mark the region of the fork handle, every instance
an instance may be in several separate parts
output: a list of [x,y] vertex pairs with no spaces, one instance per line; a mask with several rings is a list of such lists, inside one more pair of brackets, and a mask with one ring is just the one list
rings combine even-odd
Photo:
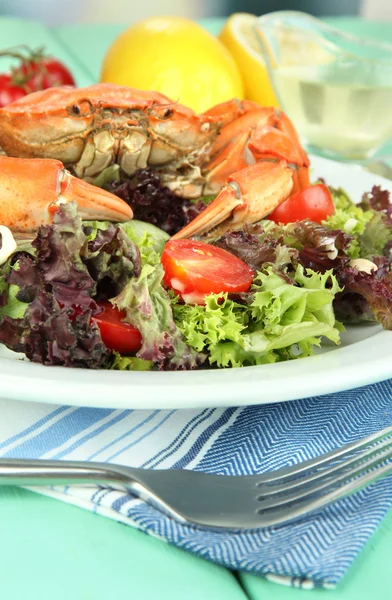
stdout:
[[83,461],[66,461],[31,459],[4,459],[0,460],[0,486],[40,486],[70,484],[95,484],[123,486],[125,481],[130,488],[130,479],[133,469],[127,468],[127,476],[121,472],[121,467],[103,463],[90,463]]
[[[40,486],[72,484],[77,485],[95,484],[107,486],[136,495],[170,517],[180,522],[187,521],[180,513],[162,498],[162,491],[169,489],[171,484],[166,482],[167,470],[154,471],[96,462],[48,460],[34,459],[4,459],[0,460],[0,486]],[[186,471],[181,472],[173,470],[171,474],[171,482],[179,476],[185,486],[189,477],[192,481],[206,478],[204,474]],[[155,490],[159,489],[159,493]]]

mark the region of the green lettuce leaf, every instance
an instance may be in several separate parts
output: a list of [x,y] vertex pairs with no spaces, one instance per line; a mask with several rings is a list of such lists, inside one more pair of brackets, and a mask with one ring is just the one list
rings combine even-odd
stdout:
[[367,224],[363,233],[358,240],[360,248],[360,258],[371,258],[375,256],[384,254],[387,244],[392,241],[392,226],[386,215],[380,212],[374,212],[374,213],[371,219]]
[[173,299],[173,309],[175,320],[187,343],[199,352],[208,351],[210,364],[220,367],[236,367],[262,364],[311,355],[314,347],[320,345],[322,335],[337,344],[340,343],[339,331],[343,328],[335,320],[332,304],[335,295],[340,289],[331,271],[320,274],[298,265],[290,282],[271,266],[256,275],[247,303],[242,304],[231,299],[226,295],[209,295],[204,306],[192,306],[179,303],[178,299]]
[[121,225],[121,227],[131,241],[132,241],[138,245],[141,255],[142,264],[157,265],[160,263],[160,258],[165,244],[170,237],[167,233],[152,224],[136,220],[131,220]]
[[340,188],[338,189],[330,188],[336,207],[335,213],[324,221],[325,225],[332,229],[340,229],[354,237],[346,250],[346,252],[350,258],[366,258],[384,254],[385,245],[392,240],[392,228],[386,215],[371,209],[366,210],[352,202],[350,198],[344,190]]
[[28,306],[28,303],[23,302],[18,299],[17,296],[20,288],[17,286],[12,284],[10,285],[5,282],[0,281],[0,294],[3,286],[7,286],[7,303],[3,306],[0,307],[0,317],[8,316],[14,319],[22,319]]
[[[155,265],[160,263],[160,259],[165,243],[171,238],[168,234],[152,224],[136,220],[132,220],[118,225],[120,228],[131,241],[138,246],[141,256],[142,264],[148,264]],[[89,243],[95,240],[99,231],[106,231],[112,224],[106,221],[84,221],[83,225],[86,236],[86,241]]]
[[29,241],[19,241],[16,249],[4,264],[0,266],[0,317],[4,316],[8,316],[12,318],[19,319],[23,318],[26,309],[28,305],[27,303],[20,300],[17,296],[20,289],[17,285],[8,283],[8,277],[13,269],[18,269],[18,261],[14,254],[21,253],[32,256],[35,254],[35,250]]
[[105,168],[92,182],[95,186],[100,187],[104,187],[112,182],[116,181],[120,181],[120,169],[119,165],[114,164]]
[[112,361],[108,369],[111,370],[139,371],[148,371],[152,370],[153,366],[152,361],[147,361],[136,357],[130,356],[123,356],[116,352],[114,352]]

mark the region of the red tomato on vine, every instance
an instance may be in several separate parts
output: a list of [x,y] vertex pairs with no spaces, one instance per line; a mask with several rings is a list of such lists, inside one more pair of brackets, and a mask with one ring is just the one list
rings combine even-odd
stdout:
[[68,85],[76,85],[73,75],[63,63],[54,57],[44,54],[43,49],[33,50],[24,46],[13,48],[13,49],[1,51],[0,57],[6,57],[18,60],[18,64],[12,68],[10,73],[0,74],[0,107],[3,107],[30,93],[53,87]]

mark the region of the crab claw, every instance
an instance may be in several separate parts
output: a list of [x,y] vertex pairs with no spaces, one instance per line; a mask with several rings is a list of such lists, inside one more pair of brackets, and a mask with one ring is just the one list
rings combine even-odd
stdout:
[[25,233],[33,232],[41,225],[49,224],[60,204],[75,201],[79,208],[79,213],[84,220],[105,220],[117,222],[123,222],[133,218],[132,209],[122,200],[107,191],[85,182],[74,177],[65,169],[60,161],[48,159],[23,159],[0,156],[0,224],[7,226],[14,232]]
[[257,163],[235,173],[228,178],[227,183],[208,207],[204,210],[190,223],[174,235],[172,239],[180,239],[195,236],[202,236],[207,239],[219,237],[228,230],[237,230],[242,228],[245,223],[255,223],[272,212],[278,205],[289,197],[293,186],[293,172],[287,165],[287,161],[281,161],[277,163],[269,162]]

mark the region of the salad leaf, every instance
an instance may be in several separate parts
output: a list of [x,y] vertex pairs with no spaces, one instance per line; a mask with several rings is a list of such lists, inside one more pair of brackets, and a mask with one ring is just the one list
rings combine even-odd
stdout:
[[359,237],[364,233],[366,225],[373,217],[373,212],[362,208],[352,202],[350,198],[342,188],[330,188],[335,205],[335,213],[327,218],[323,223],[328,227],[332,229],[339,229],[351,235],[351,241],[346,250],[347,253],[350,258],[356,258],[361,257],[361,251]]
[[2,268],[1,289],[7,288],[7,304],[1,308],[0,341],[13,350],[24,352],[30,360],[49,365],[77,366],[88,368],[100,368],[109,364],[111,353],[102,342],[99,328],[90,318],[102,311],[95,301],[98,295],[107,300],[115,290],[117,294],[130,277],[140,272],[140,256],[137,249],[120,228],[110,225],[85,230],[78,214],[76,204],[61,205],[52,225],[41,227],[32,243],[35,255],[17,251]]
[[259,269],[266,263],[273,263],[277,266],[284,267],[297,258],[298,252],[292,248],[283,250],[284,248],[278,239],[271,235],[267,235],[264,229],[259,226],[248,226],[246,230],[234,231],[229,231],[213,243],[213,244],[230,252],[242,260],[255,270]]
[[[33,302],[28,305],[23,319],[13,319],[7,316],[3,317],[0,328],[0,340],[13,350],[24,353],[31,361],[49,365],[60,365],[69,367],[102,368],[108,361],[110,353],[102,342],[100,333],[96,323],[91,323],[92,309],[70,319],[70,311],[60,307],[54,296],[41,290],[37,295]],[[15,336],[10,338],[10,332]]]
[[337,280],[342,288],[342,292],[336,296],[334,306],[337,317],[348,323],[357,323],[361,321],[378,321],[385,329],[392,330],[392,275],[390,271],[385,272],[383,268],[373,271],[369,274],[351,267],[346,266],[336,271]]
[[168,240],[169,236],[167,233],[151,224],[135,220],[133,220],[120,225],[120,226],[131,241],[132,240],[138,246],[141,256],[141,260],[142,264],[149,264],[153,266],[159,264],[161,255],[165,244]]
[[175,320],[189,345],[199,351],[206,350],[209,354],[209,362],[220,367],[236,367],[268,363],[312,354],[314,346],[320,345],[320,336],[326,336],[338,345],[340,325],[336,323],[332,307],[333,298],[340,289],[331,272],[321,274],[305,269],[299,264],[288,284],[285,277],[271,265],[257,274],[249,295],[248,302],[240,303],[231,299],[226,295],[209,295],[204,306],[193,306],[181,304],[175,298],[173,305]]
[[290,224],[284,227],[283,232],[285,243],[293,246],[299,250],[299,255],[298,260],[304,266],[322,272],[333,269],[342,264],[346,264],[349,260],[347,252],[351,239],[346,233],[338,229],[332,229],[308,220],[304,220],[297,223]]
[[[162,184],[158,174],[152,170],[146,169],[140,169],[131,177],[116,173],[108,173],[98,183],[127,202],[133,209],[135,219],[147,222],[157,226],[172,236],[204,209],[205,205],[203,201],[196,202],[179,197],[167,187]],[[109,181],[111,174],[115,179]]]
[[105,229],[98,225],[93,238],[89,227],[84,226],[83,231],[89,233],[87,243],[81,251],[82,260],[88,271],[96,283],[97,288],[96,295],[98,299],[111,297],[119,292],[127,282],[130,277],[139,275],[141,268],[141,259],[139,250],[136,244],[132,243],[120,227],[105,223]]
[[18,294],[20,290],[18,286],[14,285],[9,285],[7,288],[7,301],[5,305],[0,307],[0,318],[3,316],[7,316],[11,317],[15,319],[22,319],[28,306],[28,303],[23,302],[18,299]]
[[127,312],[125,321],[138,328],[142,336],[142,346],[137,354],[138,358],[152,362],[161,370],[190,369],[200,366],[205,361],[205,356],[189,347],[185,342],[173,318],[170,297],[162,286],[163,270],[161,265],[153,266],[145,263],[138,278],[132,278],[117,297],[111,300],[116,307]]
[[101,173],[95,177],[92,183],[98,187],[105,187],[116,182],[120,182],[121,178],[120,173],[120,167],[116,164],[112,164],[101,171]]
[[392,205],[391,201],[390,192],[381,188],[380,186],[373,186],[371,192],[365,193],[362,198],[360,205],[364,210],[372,210],[385,213],[388,219],[392,219]]
[[358,239],[361,258],[365,258],[372,259],[372,257],[385,254],[389,254],[388,250],[389,246],[392,241],[392,220],[390,223],[385,213],[380,212],[376,212],[367,224],[363,233]]
[[352,238],[340,230],[332,230],[309,220],[305,220],[286,225],[277,225],[270,221],[262,221],[257,225],[238,232],[230,231],[213,243],[233,253],[256,270],[268,263],[272,263],[283,272],[288,265],[295,269],[299,262],[306,267],[322,272],[347,263],[350,259],[345,252]]
[[113,352],[112,360],[108,368],[111,370],[139,371],[148,371],[152,370],[153,366],[152,361],[148,361],[132,356],[123,356],[116,352]]
[[364,195],[359,205],[354,204],[344,190],[331,188],[336,208],[334,215],[328,217],[324,224],[328,227],[335,229],[340,229],[351,235],[351,240],[345,251],[352,258],[370,258],[375,255],[384,254],[392,242],[392,222],[390,218],[392,206],[389,202],[389,192],[382,190],[375,185],[370,193]]

